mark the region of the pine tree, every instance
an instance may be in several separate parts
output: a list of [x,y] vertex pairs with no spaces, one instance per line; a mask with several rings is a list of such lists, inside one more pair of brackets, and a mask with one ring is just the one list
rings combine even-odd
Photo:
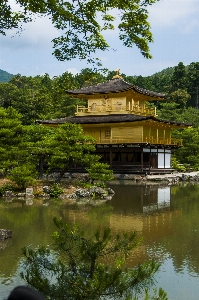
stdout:
[[[21,274],[22,278],[29,284],[45,295],[46,299],[55,300],[81,300],[85,299],[89,300],[108,299],[135,299],[146,290],[146,299],[150,299],[147,289],[153,282],[153,276],[158,271],[159,265],[152,260],[139,265],[132,269],[125,268],[125,260],[131,252],[140,242],[135,232],[129,234],[125,233],[121,236],[112,237],[110,228],[106,228],[100,235],[99,229],[90,237],[85,237],[76,223],[72,228],[61,220],[53,219],[59,231],[53,233],[54,244],[55,248],[53,253],[49,248],[41,247],[35,250],[26,247],[22,250],[26,258],[23,266],[24,270]],[[167,299],[165,293],[160,289],[158,299]]]

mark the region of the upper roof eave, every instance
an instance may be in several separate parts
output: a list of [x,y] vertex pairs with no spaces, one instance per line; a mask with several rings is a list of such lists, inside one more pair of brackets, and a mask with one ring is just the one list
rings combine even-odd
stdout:
[[72,96],[79,96],[101,94],[125,92],[132,90],[138,93],[138,94],[142,94],[147,96],[156,98],[163,99],[165,98],[165,94],[163,94],[147,90],[139,87],[133,84],[127,82],[120,78],[115,78],[106,82],[91,86],[80,88],[82,89],[70,90],[66,90],[66,93]]

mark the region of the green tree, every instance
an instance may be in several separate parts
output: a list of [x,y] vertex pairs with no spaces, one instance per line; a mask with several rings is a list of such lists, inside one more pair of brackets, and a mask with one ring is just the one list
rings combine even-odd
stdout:
[[36,177],[36,167],[31,161],[31,153],[30,153],[25,140],[26,131],[24,127],[21,122],[21,116],[13,107],[9,107],[6,109],[0,108],[0,157],[1,173],[8,178],[17,183],[18,187],[23,188],[32,183],[34,178]]
[[181,113],[181,110],[179,108],[179,104],[175,102],[171,102],[169,101],[165,102],[165,101],[159,104],[159,109],[157,111],[158,118],[161,119],[175,121],[177,121],[180,113]]
[[175,151],[175,156],[178,161],[182,164],[188,164],[193,168],[196,170],[199,170],[199,128],[189,128],[182,131],[177,132],[176,131],[175,136],[183,139],[183,147],[182,147]]
[[24,139],[25,146],[28,150],[29,156],[29,162],[33,165],[34,165],[37,171],[36,177],[40,179],[43,177],[44,171],[48,170],[47,162],[48,164],[49,157],[51,153],[51,140],[56,128],[52,127],[45,126],[41,126],[37,124],[33,125],[30,125],[25,127],[26,133]]
[[174,91],[179,89],[183,90],[187,88],[187,73],[186,68],[182,62],[179,62],[178,66],[174,67],[174,71],[171,79],[172,89]]
[[[60,171],[60,179],[69,168],[79,164],[82,167],[87,170],[91,178],[103,182],[112,178],[112,172],[107,164],[99,163],[100,156],[94,154],[95,150],[95,141],[92,137],[84,135],[82,127],[76,124],[64,124],[56,127],[52,127],[37,125],[33,125],[23,126],[20,121],[20,116],[15,109],[10,107],[7,109],[0,109],[0,121],[2,116],[3,121],[1,123],[0,135],[1,139],[0,146],[0,158],[2,170],[1,171],[10,176],[10,178],[22,187],[23,187],[32,181],[30,180],[36,178],[42,179],[44,172],[49,173],[56,169]],[[99,171],[97,176],[97,170]]]
[[1,34],[6,34],[6,30],[13,28],[20,28],[22,22],[28,22],[33,20],[37,16],[44,16],[49,18],[54,26],[60,31],[60,36],[53,39],[54,47],[54,55],[59,60],[70,60],[76,57],[84,59],[91,63],[96,63],[96,59],[91,56],[98,50],[106,50],[110,48],[103,35],[104,31],[114,29],[115,23],[115,11],[117,10],[117,17],[119,33],[118,37],[126,47],[131,47],[135,44],[139,49],[144,57],[151,58],[148,44],[153,41],[148,20],[148,15],[147,6],[157,2],[157,0],[131,0],[127,1],[119,0],[118,1],[112,0],[92,0],[66,1],[56,0],[50,1],[36,0],[14,0],[14,4],[18,4],[20,9],[16,11],[17,5],[11,7],[8,0],[3,0],[0,4],[1,17],[0,30]]
[[186,107],[187,103],[191,98],[191,97],[187,92],[187,91],[182,89],[178,89],[168,95],[168,99],[173,102],[177,104],[179,104],[179,108],[183,109],[183,111]]
[[20,189],[23,189],[30,185],[34,184],[36,180],[35,181],[36,175],[36,170],[35,166],[29,163],[24,163],[15,167],[9,171],[9,175],[6,177],[8,178],[15,182]]
[[4,108],[9,108],[7,107],[12,106],[16,103],[20,96],[20,91],[18,87],[12,83],[5,82],[7,83],[0,83],[0,106]]
[[95,150],[95,140],[90,136],[84,136],[83,130],[81,126],[77,124],[66,123],[62,125],[59,125],[54,132],[54,134],[51,138],[50,145],[50,155],[48,164],[50,169],[60,169],[60,179],[66,171],[71,167],[75,165],[79,165],[85,168],[88,168],[91,178],[96,179],[96,171],[93,170],[100,168],[100,172],[98,175],[98,179],[103,179],[101,175],[104,171],[104,181],[112,178],[112,172],[107,164],[103,164],[99,163],[100,156],[94,154]]
[[[105,69],[101,70],[101,72],[95,70],[95,71],[90,68],[83,68],[80,73],[75,76],[76,79],[79,84],[79,86],[80,88],[84,86],[88,86],[93,85],[106,81],[105,77],[103,73],[106,73],[107,70]],[[115,76],[115,71],[114,74]]]
[[68,116],[74,116],[74,115],[76,111],[76,107],[79,103],[80,106],[82,101],[78,100],[80,99],[75,99],[68,96],[65,91],[75,89],[79,87],[78,81],[75,75],[74,77],[71,73],[65,72],[61,75],[61,76],[53,78],[52,83],[51,95],[52,99],[52,109],[50,113],[49,118],[60,118]]
[[6,108],[6,107],[11,106],[18,110],[22,115],[22,124],[27,125],[34,124],[36,120],[41,119],[49,119],[60,118],[68,116],[74,116],[76,109],[76,105],[80,105],[83,103],[78,99],[70,98],[65,91],[67,89],[74,89],[79,87],[77,78],[70,73],[66,72],[61,75],[61,76],[51,79],[48,74],[41,76],[30,77],[22,76],[19,74],[13,77],[9,83],[4,83],[0,84],[0,105]]
[[[111,298],[112,299],[132,299],[132,295],[135,299],[153,283],[153,275],[157,272],[159,265],[152,260],[143,264],[140,264],[136,267],[132,269],[125,268],[125,261],[130,253],[140,242],[135,232],[130,234],[125,233],[121,236],[112,237],[110,228],[105,229],[101,235],[98,229],[92,237],[85,237],[83,233],[76,224],[72,227],[62,221],[54,219],[55,223],[59,230],[53,234],[56,255],[48,248],[40,247],[35,250],[28,248],[24,248],[23,252],[27,259],[24,263],[24,270],[21,275],[24,280],[30,285],[34,287],[44,294],[47,299],[69,299],[73,300],[90,299],[94,300]],[[162,296],[158,299],[167,299],[165,294],[161,290]]]
[[199,110],[195,108],[191,107],[186,108],[188,109],[183,110],[181,114],[179,114],[179,116],[178,120],[192,125],[192,126],[196,128],[199,127]]
[[49,84],[47,85],[45,81],[43,76],[30,77],[22,76],[18,74],[11,79],[10,84],[15,85],[18,89],[18,97],[13,99],[12,99],[11,103],[13,107],[17,109],[22,115],[22,120],[23,124],[30,124],[35,123],[36,119],[41,119],[49,115],[52,111],[53,103],[51,91],[51,88]]
[[16,110],[11,107],[6,108],[8,109],[0,108],[0,155],[1,173],[2,171],[5,175],[6,174],[23,160],[24,151],[22,146],[23,144],[23,127],[20,120],[21,116]]
[[199,70],[199,62],[194,62],[189,65],[187,70],[188,86],[188,92],[191,96],[191,98],[188,104],[188,105],[196,108],[197,110],[199,107]]

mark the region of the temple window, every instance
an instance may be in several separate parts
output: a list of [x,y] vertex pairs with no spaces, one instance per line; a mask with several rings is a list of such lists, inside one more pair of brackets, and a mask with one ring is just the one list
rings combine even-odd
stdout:
[[91,108],[92,111],[96,111],[96,103],[92,103]]
[[110,138],[111,136],[111,130],[109,129],[110,130],[105,130],[105,136],[106,138]]
[[116,110],[121,110],[122,106],[122,103],[121,102],[117,102],[116,105]]

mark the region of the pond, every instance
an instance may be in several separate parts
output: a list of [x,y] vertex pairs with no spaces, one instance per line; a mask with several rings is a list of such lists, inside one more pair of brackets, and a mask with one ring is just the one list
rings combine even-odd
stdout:
[[169,299],[176,300],[198,299],[199,287],[199,185],[166,186],[134,184],[130,181],[113,181],[109,185],[116,193],[110,201],[94,205],[84,202],[63,204],[59,199],[48,202],[36,199],[27,201],[18,199],[11,201],[0,198],[0,228],[10,229],[14,232],[12,239],[0,243],[0,299],[6,299],[11,289],[15,286],[23,283],[19,275],[20,271],[19,264],[22,258],[21,248],[26,245],[36,246],[40,244],[45,245],[52,244],[52,233],[56,230],[53,220],[54,216],[63,218],[67,222],[71,224],[75,222],[79,223],[84,231],[89,231],[99,228],[110,227],[114,233],[130,232],[136,230],[143,238],[143,242],[131,255],[128,260],[128,266],[131,267],[152,257],[156,258],[162,264],[160,270],[156,276],[156,287],[162,287],[167,293]]

